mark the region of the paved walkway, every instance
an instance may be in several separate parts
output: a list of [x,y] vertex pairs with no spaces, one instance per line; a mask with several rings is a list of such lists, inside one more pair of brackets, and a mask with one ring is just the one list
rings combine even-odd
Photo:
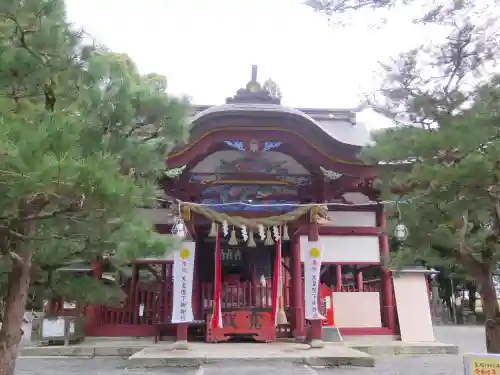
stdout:
[[[387,356],[377,357],[376,368],[338,368],[326,369],[280,362],[256,364],[252,363],[228,363],[221,365],[205,365],[199,369],[165,368],[151,368],[147,369],[127,368],[128,364],[127,360],[105,359],[95,359],[91,360],[77,359],[25,359],[18,362],[16,375],[86,375],[90,374],[109,375],[141,374],[150,375],[280,375],[377,375],[459,375],[463,373],[461,356],[447,355],[445,356]],[[485,352],[484,327],[447,327],[436,327],[436,339],[441,342],[459,345],[462,351],[475,352]]]
[[166,364],[170,366],[177,364],[184,366],[195,366],[219,363],[227,367],[231,363],[241,365],[243,361],[247,366],[249,362],[261,362],[274,363],[278,361],[296,364],[300,363],[318,366],[341,366],[345,365],[356,366],[373,367],[375,362],[372,356],[363,352],[353,349],[341,344],[333,344],[327,345],[323,348],[312,348],[308,345],[282,342],[268,344],[258,343],[221,343],[217,344],[191,343],[189,350],[176,350],[175,344],[159,345],[146,348],[128,358],[131,365],[142,366],[147,365],[152,366]]

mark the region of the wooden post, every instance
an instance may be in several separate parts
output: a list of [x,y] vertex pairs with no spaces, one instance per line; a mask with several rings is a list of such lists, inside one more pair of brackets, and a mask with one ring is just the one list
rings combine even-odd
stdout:
[[[390,269],[383,263],[381,266],[381,288],[382,316],[384,323],[384,325],[395,333],[396,327],[394,300],[393,291],[392,274]],[[378,214],[378,225],[382,232],[382,233],[379,237],[380,252],[381,258],[383,262],[388,260],[390,256],[389,243],[388,239],[386,217],[382,206],[379,207]]]
[[[85,312],[86,317],[84,330],[86,335],[90,333],[90,332],[98,327],[101,321],[101,317],[100,315],[101,309],[99,305],[88,305]],[[92,262],[92,277],[97,280],[100,280],[102,277],[102,268],[100,260],[96,258],[96,260]],[[60,302],[64,304],[64,301]]]
[[292,322],[292,332],[294,337],[298,339],[305,339],[305,329],[304,306],[304,292],[302,278],[302,266],[300,256],[300,237],[297,235],[292,238],[291,243],[291,286],[293,319]]
[[[322,339],[322,320],[316,319],[311,321],[310,344],[312,348],[320,348],[324,347],[324,343]],[[309,223],[309,230],[308,237],[309,241],[319,241],[319,223]],[[317,303],[319,304],[319,292],[318,295],[318,299]]]

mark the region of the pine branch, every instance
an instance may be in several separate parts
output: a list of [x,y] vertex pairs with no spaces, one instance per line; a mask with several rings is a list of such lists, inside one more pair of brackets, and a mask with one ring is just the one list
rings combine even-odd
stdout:
[[12,251],[9,251],[8,254],[11,260],[15,263],[22,266],[25,264],[23,259],[16,253]]
[[67,213],[75,212],[77,211],[74,205],[69,206],[63,209],[59,209],[48,212],[42,212],[38,214],[26,216],[21,218],[22,221],[41,220],[43,220],[53,218],[59,215]]
[[151,140],[158,138],[160,134],[161,129],[162,128],[158,129],[152,133],[150,135],[143,138],[141,140],[142,143],[145,143]]
[[136,130],[138,130],[144,126],[148,125],[144,122],[139,122],[139,121],[134,125],[133,125],[126,135],[127,138],[131,137]]

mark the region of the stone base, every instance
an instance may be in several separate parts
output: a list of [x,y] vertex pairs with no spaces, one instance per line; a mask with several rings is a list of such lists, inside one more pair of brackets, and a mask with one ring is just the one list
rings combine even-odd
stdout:
[[386,343],[373,343],[369,344],[357,343],[349,343],[348,346],[353,349],[372,355],[430,355],[449,354],[454,355],[459,354],[459,348],[455,345],[446,344],[435,342],[423,343],[393,342]]
[[312,339],[309,344],[311,348],[319,349],[324,347],[325,345],[323,341],[324,340],[316,339]]
[[350,366],[373,367],[375,362],[371,355],[355,350],[341,344],[333,344],[320,348],[313,348],[309,345],[279,342],[266,344],[252,343],[225,343],[211,344],[190,342],[190,350],[172,350],[172,346],[157,345],[149,347],[131,356],[128,362],[128,367],[170,367],[177,366],[184,367],[199,366],[203,364],[228,364],[255,363],[262,364],[267,362],[272,363],[279,361],[283,363],[299,363],[317,366]]
[[173,344],[173,348],[176,350],[188,350],[189,348],[188,341],[186,340],[178,340]]

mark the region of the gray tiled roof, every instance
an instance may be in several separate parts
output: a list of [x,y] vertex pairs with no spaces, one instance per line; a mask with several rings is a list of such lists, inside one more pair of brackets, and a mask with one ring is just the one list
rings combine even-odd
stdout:
[[281,113],[297,116],[307,120],[321,129],[330,136],[340,142],[351,145],[358,146],[364,146],[370,143],[370,133],[364,124],[356,122],[356,111],[349,109],[298,109],[285,106],[278,104],[256,103],[232,103],[213,106],[194,106],[191,118],[192,122],[199,121],[202,117],[212,114],[220,114],[225,112],[238,113],[258,112]]

